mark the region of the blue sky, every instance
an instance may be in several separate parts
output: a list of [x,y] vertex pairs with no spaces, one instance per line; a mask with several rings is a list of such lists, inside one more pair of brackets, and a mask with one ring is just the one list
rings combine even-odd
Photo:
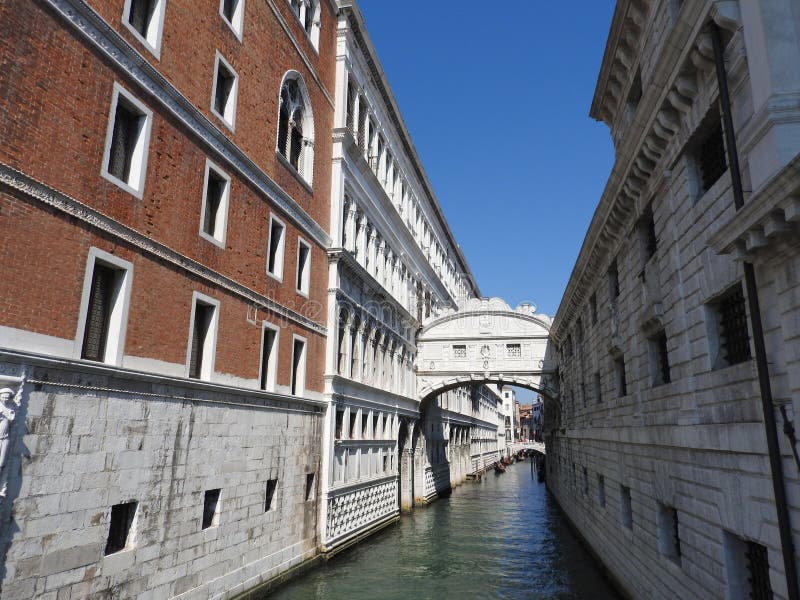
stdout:
[[614,6],[613,0],[593,0],[574,5],[570,3],[518,0],[490,5],[472,0],[359,0],[367,28],[433,187],[484,296],[501,296],[513,306],[524,299],[537,303],[540,312],[555,314],[593,212],[613,164],[613,146],[606,126],[591,119],[588,115]]

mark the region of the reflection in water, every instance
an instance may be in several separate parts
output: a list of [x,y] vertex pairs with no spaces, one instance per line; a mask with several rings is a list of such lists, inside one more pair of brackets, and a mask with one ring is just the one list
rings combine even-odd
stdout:
[[523,462],[510,467],[501,476],[489,471],[481,482],[468,483],[456,489],[450,498],[440,500],[403,518],[399,524],[343,553],[328,563],[275,592],[269,598],[344,600],[477,598],[617,600],[617,596],[602,578],[593,560],[580,545],[567,526],[537,475],[532,462]]

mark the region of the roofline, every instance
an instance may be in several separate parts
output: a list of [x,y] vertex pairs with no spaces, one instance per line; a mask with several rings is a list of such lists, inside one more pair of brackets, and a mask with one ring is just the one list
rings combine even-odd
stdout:
[[408,130],[370,37],[367,31],[365,21],[356,0],[338,0],[339,11],[346,14],[356,37],[365,52],[365,58],[375,78],[375,82],[383,97],[395,126],[399,132],[405,150],[411,159],[417,175],[422,183],[445,233],[467,278],[473,293],[477,297],[481,297],[481,293],[473,274],[465,257],[451,230],[425,171]]
[[604,54],[594,93],[592,102],[589,113],[590,117],[598,121],[604,121],[601,115],[602,109],[602,103],[604,99],[609,77],[615,60],[617,46],[619,41],[624,22],[625,17],[630,0],[617,0],[605,47]]

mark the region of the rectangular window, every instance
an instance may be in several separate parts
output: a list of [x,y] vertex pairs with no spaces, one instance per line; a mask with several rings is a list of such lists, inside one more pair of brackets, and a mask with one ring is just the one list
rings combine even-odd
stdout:
[[206,167],[203,198],[201,212],[201,224],[200,235],[219,246],[225,248],[225,240],[230,182],[230,178],[214,165],[207,160]]
[[315,479],[315,473],[307,473],[306,477],[305,496],[306,501],[314,500],[315,492],[315,485],[314,487]]
[[606,505],[605,484],[605,480],[603,475],[598,475],[597,477],[598,481],[598,503],[603,509]]
[[633,524],[632,515],[632,506],[631,491],[629,487],[621,485],[620,488],[620,499],[621,521],[624,526],[631,529]]
[[617,393],[618,397],[623,397],[627,395],[627,388],[625,370],[625,362],[623,357],[614,358],[614,369],[617,386]]
[[737,283],[726,291],[718,298],[710,304],[707,313],[709,336],[709,340],[711,344],[712,368],[720,368],[744,362],[751,358],[746,303],[741,283]]
[[509,358],[521,358],[521,344],[506,344],[507,356]]
[[223,19],[241,42],[242,37],[244,10],[244,6],[245,0],[221,0],[220,7],[220,13]]
[[727,165],[722,127],[718,116],[715,111],[712,116],[713,122],[698,142],[694,156],[699,178],[701,196],[715,184],[727,170]]
[[650,368],[652,384],[654,387],[671,382],[667,343],[667,337],[665,332],[661,331],[649,340],[650,352]]
[[124,340],[126,328],[132,276],[132,264],[95,248],[91,248],[87,260],[87,268],[82,297],[81,319],[79,323],[80,358],[113,364],[120,364],[124,350]]
[[266,484],[265,495],[264,512],[270,511],[273,507],[273,502],[277,485],[277,479],[269,479]]
[[658,544],[660,553],[666,556],[675,562],[680,564],[681,558],[681,550],[678,523],[678,515],[677,510],[673,507],[667,506],[659,502],[657,515],[658,537]]
[[305,391],[304,385],[305,383],[305,367],[306,343],[304,339],[295,336],[293,343],[291,379],[291,395],[302,396]]
[[596,324],[598,319],[597,306],[597,301],[596,294],[593,293],[589,299],[590,315],[592,325]]
[[236,105],[238,89],[238,76],[229,64],[219,53],[217,53],[215,67],[212,95],[212,112],[221,119],[233,131],[235,124]]
[[597,371],[594,375],[594,393],[596,401],[598,404],[602,402],[602,398],[601,375]]
[[642,269],[656,253],[658,244],[655,229],[654,218],[651,207],[648,206],[639,219],[636,226],[637,234],[639,241]]
[[754,541],[743,539],[729,532],[724,532],[723,544],[725,559],[725,569],[727,575],[729,598],[733,600],[744,600],[749,599],[770,600],[774,597],[769,576],[769,560],[767,547]]
[[123,503],[112,506],[111,510],[109,530],[104,555],[112,554],[123,550],[132,545],[134,524],[138,504],[135,500],[130,502]]
[[584,466],[582,469],[583,481],[583,494],[587,496],[589,495],[589,484],[588,471],[587,467]]
[[188,374],[190,378],[210,380],[213,371],[214,355],[216,340],[216,327],[218,302],[195,292],[194,297],[188,357]]
[[466,345],[453,345],[453,357],[456,359],[467,359],[467,354]]
[[219,514],[221,489],[214,489],[210,490],[206,490],[204,494],[204,499],[202,519],[202,529],[207,529],[213,526],[217,526],[219,522]]
[[342,439],[343,433],[344,409],[337,409],[335,417],[335,439]]
[[101,176],[137,197],[141,199],[144,186],[152,113],[147,107],[115,83],[113,90],[111,107],[106,136]]
[[105,360],[107,339],[112,307],[117,291],[117,270],[97,263],[94,268],[91,284],[91,290],[84,334],[82,353],[81,357],[90,360],[101,361]]
[[267,391],[275,391],[276,386],[278,348],[278,343],[279,332],[278,328],[265,322],[262,326],[261,362],[260,367],[260,389]]
[[609,288],[609,296],[612,301],[618,298],[620,293],[619,280],[617,261],[615,259],[610,266],[607,273]]
[[368,413],[363,415],[362,425],[363,425],[362,435],[362,439],[371,439],[370,424],[370,418]]
[[351,409],[350,414],[348,435],[348,439],[356,439],[356,435],[358,430],[357,425],[357,419],[358,415],[357,412]]
[[298,238],[297,268],[296,275],[296,291],[307,296],[310,288],[310,245]]
[[160,48],[166,0],[126,0],[124,5],[123,20],[124,24],[144,46],[158,58],[160,57]]
[[283,263],[285,240],[285,227],[283,223],[273,216],[270,218],[270,225],[268,245],[267,270],[268,274],[282,281],[283,271]]

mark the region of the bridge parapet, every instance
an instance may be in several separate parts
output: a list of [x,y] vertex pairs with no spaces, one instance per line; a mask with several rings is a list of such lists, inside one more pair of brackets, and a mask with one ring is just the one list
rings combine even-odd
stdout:
[[427,322],[417,338],[417,387],[420,399],[443,390],[459,386],[489,382],[519,386],[539,390],[542,376],[555,372],[556,363],[549,355],[548,343],[551,320],[548,316],[537,314],[534,305],[524,304],[512,310],[501,298],[487,299],[471,299],[457,311],[450,311]]

